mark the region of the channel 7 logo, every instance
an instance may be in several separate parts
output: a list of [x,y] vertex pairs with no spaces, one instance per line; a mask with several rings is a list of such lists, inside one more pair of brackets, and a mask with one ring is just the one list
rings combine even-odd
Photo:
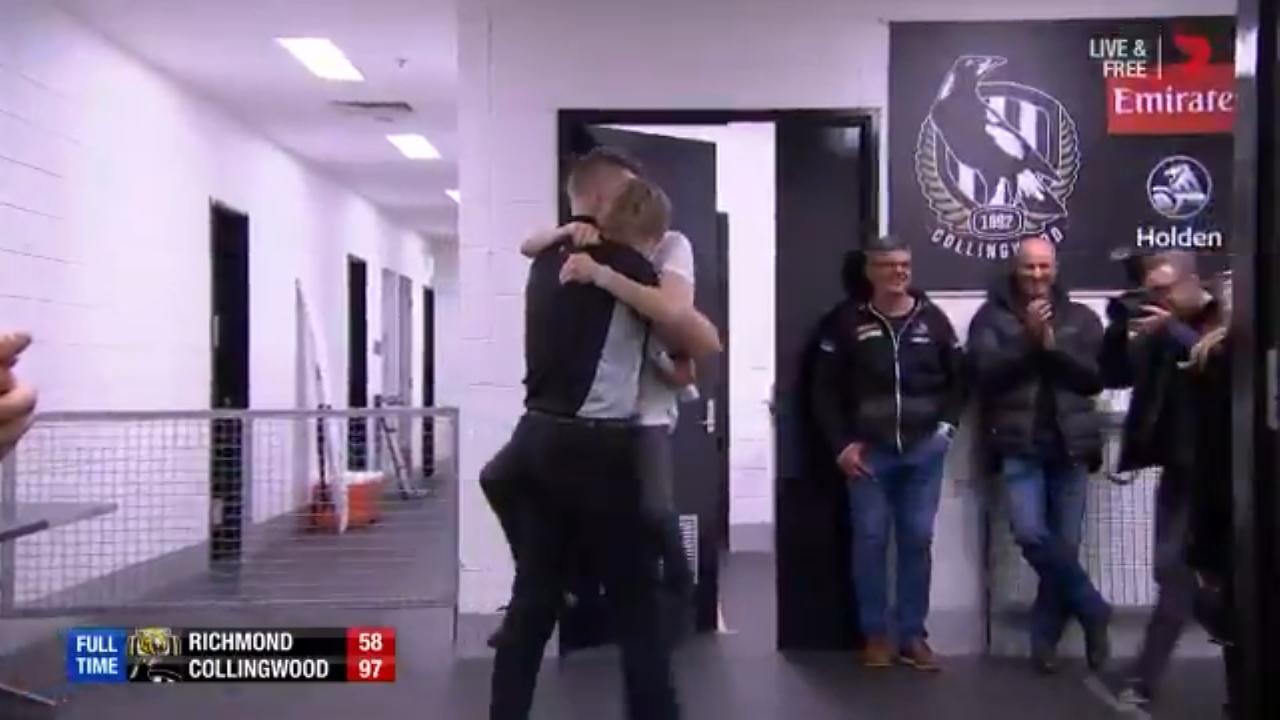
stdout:
[[[1089,38],[1089,57],[1099,62],[1105,78],[1162,78],[1170,71],[1184,78],[1193,78],[1204,73],[1212,61],[1212,46],[1208,37],[1190,32],[1174,31],[1171,39],[1176,52],[1166,49],[1164,36],[1157,35],[1151,38],[1141,37],[1102,36]],[[1170,62],[1170,56],[1181,56],[1180,61]]]

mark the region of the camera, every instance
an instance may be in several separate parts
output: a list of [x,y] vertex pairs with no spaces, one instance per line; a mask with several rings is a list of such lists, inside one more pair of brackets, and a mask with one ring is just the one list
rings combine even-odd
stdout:
[[1119,296],[1114,300],[1122,309],[1126,317],[1133,318],[1148,314],[1143,306],[1158,304],[1146,289],[1130,289]]
[[1152,253],[1139,250],[1129,246],[1122,245],[1113,249],[1109,254],[1109,260],[1119,263],[1130,287],[1142,286],[1148,262],[1152,257]]
[[1113,322],[1126,322],[1146,314],[1142,306],[1156,304],[1154,299],[1142,286],[1144,281],[1149,254],[1138,251],[1133,248],[1121,246],[1110,253],[1110,259],[1120,264],[1131,289],[1110,300],[1107,306],[1107,317]]

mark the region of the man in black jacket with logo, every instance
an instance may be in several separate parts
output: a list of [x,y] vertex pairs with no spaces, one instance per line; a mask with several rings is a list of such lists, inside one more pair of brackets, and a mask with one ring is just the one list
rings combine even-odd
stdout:
[[980,397],[985,442],[1006,488],[1013,536],[1041,580],[1032,613],[1031,646],[1034,665],[1043,673],[1055,670],[1056,648],[1070,616],[1078,619],[1084,627],[1089,667],[1100,670],[1109,657],[1108,627],[1111,611],[1079,562],[1078,551],[1086,501],[1088,473],[1101,465],[1101,427],[1095,400],[1103,388],[1098,359],[1102,336],[1102,325],[1092,310],[1072,300],[1056,283],[1056,247],[1045,237],[1033,237],[1021,242],[1012,275],[998,279],[970,324],[968,352]]
[[846,477],[854,538],[853,571],[861,629],[866,641],[864,663],[870,667],[886,667],[896,659],[887,623],[886,553],[891,522],[897,529],[896,657],[899,662],[924,670],[938,669],[924,629],[930,596],[932,535],[940,497],[944,459],[964,404],[962,352],[948,317],[921,292],[910,289],[911,252],[899,239],[886,235],[865,247],[866,297],[852,297],[836,311],[819,346],[812,375],[811,407],[829,448]]

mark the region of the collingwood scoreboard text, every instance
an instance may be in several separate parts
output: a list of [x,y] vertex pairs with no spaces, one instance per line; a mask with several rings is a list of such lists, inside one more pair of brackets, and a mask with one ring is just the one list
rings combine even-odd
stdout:
[[384,627],[261,629],[229,628],[93,628],[72,628],[67,635],[66,660],[67,678],[71,683],[274,682],[391,682],[395,681],[396,630]]

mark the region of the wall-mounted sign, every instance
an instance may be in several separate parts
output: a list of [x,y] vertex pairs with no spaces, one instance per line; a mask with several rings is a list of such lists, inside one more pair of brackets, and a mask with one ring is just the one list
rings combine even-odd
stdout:
[[1022,238],[1043,234],[1058,244],[1063,280],[1076,288],[1115,288],[1121,275],[1105,258],[1121,244],[1151,249],[1182,248],[1204,252],[1223,251],[1227,243],[1234,106],[1233,20],[1227,18],[971,23],[894,23],[891,28],[889,135],[890,151],[890,227],[911,241],[916,252],[916,282],[937,290],[984,288],[999,265],[1013,256]]

